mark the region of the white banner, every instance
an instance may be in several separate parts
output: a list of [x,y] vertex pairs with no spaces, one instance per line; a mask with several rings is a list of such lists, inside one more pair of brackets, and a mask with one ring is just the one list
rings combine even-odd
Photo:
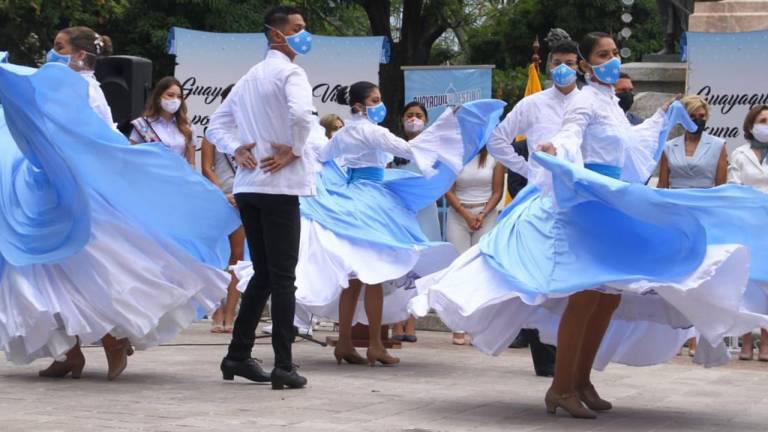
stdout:
[[[192,122],[197,126],[197,132],[201,135],[208,124],[209,117],[221,103],[221,94],[227,88],[233,85],[253,66],[264,58],[267,48],[266,36],[262,33],[211,33],[172,27],[168,42],[168,53],[176,55],[175,77],[182,83]],[[388,60],[389,51],[383,37],[343,37],[313,36],[313,49],[308,55],[296,57],[296,62],[305,69],[313,89],[315,107],[321,117],[326,114],[335,113],[343,117],[348,117],[350,109],[336,103],[333,96],[340,86],[363,80],[378,84],[379,64]]]
[[746,114],[753,105],[768,104],[768,89],[765,69],[768,63],[768,31],[737,33],[687,33],[688,70],[687,93],[703,96],[710,106],[710,118],[708,122],[706,132],[726,140],[729,151],[745,143],[742,127]]

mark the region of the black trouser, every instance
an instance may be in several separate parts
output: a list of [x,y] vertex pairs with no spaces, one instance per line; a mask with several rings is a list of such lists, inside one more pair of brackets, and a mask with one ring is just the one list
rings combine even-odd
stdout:
[[554,346],[545,344],[540,341],[538,330],[534,329],[522,329],[520,333],[530,346],[531,353],[535,371],[537,375],[551,375],[554,371],[556,353],[556,349]]
[[295,311],[295,269],[297,264],[300,239],[300,217],[298,196],[251,193],[237,193],[235,197],[241,216],[254,269],[254,274],[242,296],[239,314],[234,324],[233,335],[229,348],[227,358],[233,360],[244,360],[250,358],[255,338],[255,332],[267,300],[271,296],[271,312],[273,324],[272,337],[272,344],[275,356],[275,367],[289,371],[293,368],[291,348],[294,336],[293,326]]

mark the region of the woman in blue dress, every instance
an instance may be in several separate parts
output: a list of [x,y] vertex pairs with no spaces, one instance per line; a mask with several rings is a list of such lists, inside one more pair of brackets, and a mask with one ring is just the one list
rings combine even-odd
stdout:
[[80,344],[103,343],[107,356],[110,381],[125,370],[130,343],[140,350],[172,339],[195,319],[198,305],[210,311],[224,294],[229,276],[218,269],[225,267],[229,250],[225,237],[239,225],[238,217],[222,194],[190,168],[181,158],[167,158],[162,143],[131,147],[127,139],[111,127],[89,103],[90,85],[68,66],[76,56],[64,62],[52,61],[38,70],[9,64],[0,66],[0,348],[11,362],[22,365],[49,356],[57,360],[40,376],[79,378],[86,362]]
[[[338,91],[338,102],[351,108],[351,119],[328,142],[317,149],[318,160],[324,165],[319,175],[317,196],[301,200],[302,229],[299,260],[296,273],[297,307],[318,316],[339,320],[339,341],[334,352],[337,362],[395,365],[400,360],[388,354],[381,339],[381,324],[403,321],[408,317],[407,304],[416,291],[391,286],[386,291],[381,283],[399,278],[409,273],[428,274],[447,266],[458,255],[450,244],[430,241],[419,227],[416,213],[433,202],[448,190],[464,163],[476,153],[497,122],[504,104],[499,101],[480,101],[468,104],[457,111],[447,110],[433,125],[411,141],[406,141],[378,125],[387,114],[378,87],[369,82],[359,82]],[[367,358],[360,356],[352,345],[351,328],[355,321],[367,323],[370,329]],[[384,170],[394,155],[415,161],[423,175],[396,169]],[[357,307],[361,295],[364,307]]]
[[[768,240],[759,222],[768,212],[768,201],[749,188],[726,186],[705,190],[661,190],[644,187],[659,157],[670,128],[680,122],[691,132],[696,127],[679,102],[664,107],[642,124],[631,128],[617,102],[612,85],[619,78],[620,62],[615,42],[606,33],[591,33],[580,43],[581,68],[586,74],[588,84],[567,108],[562,129],[549,143],[540,143],[531,158],[531,183],[502,214],[496,228],[445,270],[416,281],[421,295],[411,302],[412,309],[422,315],[432,306],[450,328],[462,328],[473,337],[475,347],[489,354],[500,354],[523,328],[538,328],[543,341],[558,344],[555,378],[544,400],[549,413],[561,408],[578,418],[595,418],[595,411],[611,410],[612,404],[600,397],[591,382],[591,368],[602,369],[611,361],[640,366],[661,363],[674,356],[694,326],[703,335],[696,361],[712,366],[728,360],[722,338],[768,321],[768,317],[741,310],[741,301],[748,279],[767,279],[766,269],[750,265],[750,254],[755,262],[764,262]],[[498,153],[495,158],[510,166],[514,161]],[[476,288],[467,293],[468,284]]]

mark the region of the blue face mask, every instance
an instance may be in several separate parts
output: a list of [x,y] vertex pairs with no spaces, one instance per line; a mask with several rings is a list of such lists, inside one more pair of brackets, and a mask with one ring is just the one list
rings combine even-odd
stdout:
[[552,79],[555,85],[560,88],[567,87],[573,83],[577,78],[577,74],[575,70],[565,64],[561,64],[551,71]]
[[[306,55],[311,51],[312,45],[312,34],[305,30],[303,30],[298,33],[288,36],[284,35],[281,31],[268,25],[267,27],[279,33],[285,37],[287,46],[289,46],[293,52],[299,55]],[[278,45],[277,43],[272,45]]]
[[617,57],[614,58],[600,65],[592,65],[593,73],[598,80],[606,84],[615,84],[619,80],[621,68],[621,60]]
[[386,106],[381,101],[379,104],[372,106],[366,106],[366,112],[368,119],[374,123],[378,124],[384,121],[386,116],[387,112]]
[[65,65],[69,65],[71,57],[70,55],[62,55],[57,52],[53,49],[50,49],[46,56],[46,63],[61,63]]

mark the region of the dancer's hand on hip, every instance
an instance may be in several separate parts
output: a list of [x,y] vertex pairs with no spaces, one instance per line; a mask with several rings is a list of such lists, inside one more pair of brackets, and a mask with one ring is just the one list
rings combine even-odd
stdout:
[[272,148],[274,152],[273,155],[261,160],[261,166],[263,171],[271,174],[277,172],[294,161],[299,158],[299,157],[294,154],[290,146],[282,144],[272,144]]
[[250,150],[255,147],[255,144],[245,144],[237,148],[234,155],[238,166],[248,169],[253,169],[257,168],[257,162]]

